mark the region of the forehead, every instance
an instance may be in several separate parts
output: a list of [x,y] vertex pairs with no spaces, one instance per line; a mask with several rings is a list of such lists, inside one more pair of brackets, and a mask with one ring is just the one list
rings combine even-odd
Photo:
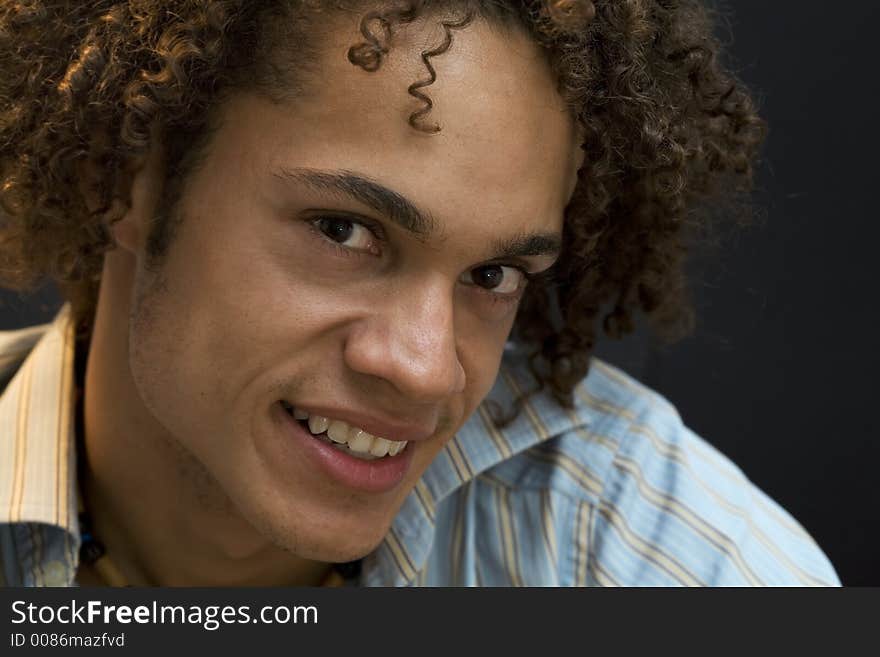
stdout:
[[542,51],[523,34],[477,21],[455,33],[450,51],[430,59],[438,77],[434,83],[422,89],[434,103],[424,122],[442,126],[440,134],[427,134],[414,129],[407,119],[425,105],[407,91],[410,85],[430,77],[421,55],[441,44],[445,33],[437,20],[426,19],[404,27],[396,34],[388,56],[379,71],[367,72],[347,61],[348,48],[362,41],[358,16],[346,16],[326,36],[318,65],[306,83],[306,92],[301,98],[274,104],[250,98],[233,99],[226,113],[227,136],[268,168],[345,169],[365,174],[412,200],[442,220],[480,215],[484,220],[519,221],[532,228],[537,220],[558,221],[570,196],[581,157],[574,126]]

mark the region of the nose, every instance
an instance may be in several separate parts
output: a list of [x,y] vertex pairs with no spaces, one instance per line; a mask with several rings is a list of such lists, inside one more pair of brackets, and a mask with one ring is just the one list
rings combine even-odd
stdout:
[[378,304],[369,315],[352,326],[345,343],[344,357],[348,367],[357,372],[382,379],[388,383],[402,396],[412,403],[436,403],[462,391],[465,386],[465,372],[458,355],[455,336],[453,294],[442,280],[401,289]]

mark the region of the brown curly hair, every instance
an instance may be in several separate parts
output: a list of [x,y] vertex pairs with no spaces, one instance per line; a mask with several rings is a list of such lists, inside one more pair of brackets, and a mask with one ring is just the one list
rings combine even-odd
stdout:
[[[427,74],[408,89],[424,106],[409,118],[414,129],[433,132],[443,128],[428,122],[432,103],[427,89],[437,77],[430,60],[448,51],[455,32],[476,18],[524,29],[545,51],[563,97],[583,130],[586,159],[564,221],[564,249],[551,284],[529,288],[520,308],[514,334],[533,349],[532,364],[540,386],[547,385],[560,403],[569,406],[574,385],[586,375],[599,329],[616,338],[632,331],[639,310],[665,334],[684,333],[693,321],[682,272],[691,230],[704,224],[719,193],[747,191],[764,128],[746,88],[720,64],[712,13],[698,0],[413,0],[396,3],[296,0],[93,0],[84,4],[55,0],[10,0],[0,7],[0,284],[22,289],[48,276],[61,286],[86,330],[93,316],[104,252],[113,246],[106,226],[128,205],[132,174],[157,137],[166,146],[166,204],[172,203],[211,133],[213,109],[229,93],[248,88],[276,98],[303,93],[303,78],[336,11],[362,8],[361,41],[347,52],[351,63],[371,72],[381,67],[396,28],[421,17],[441,19],[447,40],[421,56]],[[170,222],[160,222],[150,240],[151,255],[160,255],[172,237]],[[81,172],[86,161],[101,174],[91,193],[83,193]]]

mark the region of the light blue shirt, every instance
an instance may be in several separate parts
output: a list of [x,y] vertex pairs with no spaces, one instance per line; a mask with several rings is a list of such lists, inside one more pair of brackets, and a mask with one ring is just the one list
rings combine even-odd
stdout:
[[[370,585],[559,586],[761,586],[840,585],[834,569],[817,544],[789,514],[750,482],[734,464],[685,426],[672,404],[619,370],[594,358],[589,375],[576,389],[574,410],[563,409],[545,393],[531,397],[514,424],[497,431],[483,408],[470,419],[427,471],[399,514],[385,543],[365,561],[363,583]],[[523,358],[509,353],[490,397],[504,405],[532,383]]]

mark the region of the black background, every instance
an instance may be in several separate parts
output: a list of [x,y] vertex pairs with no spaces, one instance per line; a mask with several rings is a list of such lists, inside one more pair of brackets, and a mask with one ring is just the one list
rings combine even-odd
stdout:
[[[603,343],[598,352],[671,399],[688,425],[733,459],[756,484],[793,514],[825,550],[846,585],[880,585],[880,494],[874,469],[880,457],[876,387],[879,354],[874,342],[878,324],[874,274],[878,257],[875,234],[880,142],[877,137],[878,95],[877,49],[880,5],[870,2],[836,4],[787,0],[740,0],[724,3],[721,36],[728,41],[733,67],[755,92],[770,130],[754,198],[760,210],[760,221],[746,230],[726,231],[723,244],[696,254],[691,270],[699,325],[694,335],[672,346],[659,345],[646,331],[618,343]],[[0,330],[49,320],[58,306],[57,294],[47,288],[26,297],[0,290]]]

